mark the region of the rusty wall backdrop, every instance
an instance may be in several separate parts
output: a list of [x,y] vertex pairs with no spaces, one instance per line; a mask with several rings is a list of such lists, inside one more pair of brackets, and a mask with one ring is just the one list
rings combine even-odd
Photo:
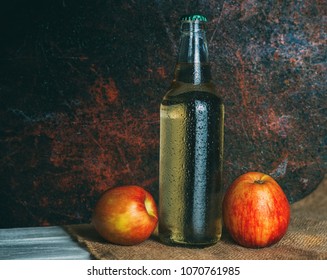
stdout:
[[110,187],[126,184],[136,184],[144,187],[158,198],[159,104],[171,81],[179,39],[179,18],[182,14],[197,12],[205,14],[210,20],[207,33],[213,76],[226,105],[225,188],[240,174],[252,170],[261,171],[272,175],[280,183],[291,202],[297,201],[315,189],[326,172],[327,152],[326,114],[326,4],[320,0],[296,1],[223,0],[195,1],[136,1],[81,1],[65,0],[39,1],[7,0],[0,3],[0,221],[0,227],[65,224],[89,222],[93,206],[102,191]]

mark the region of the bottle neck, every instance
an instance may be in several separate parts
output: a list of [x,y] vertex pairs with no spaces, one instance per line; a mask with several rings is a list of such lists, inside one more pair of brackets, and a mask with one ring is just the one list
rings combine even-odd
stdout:
[[203,83],[207,83],[211,81],[210,64],[209,66],[208,50],[206,36],[205,32],[204,23],[197,21],[191,21],[187,22],[183,22],[181,28],[181,38],[179,51],[177,63],[175,70],[175,77],[174,81],[178,82],[191,83],[197,85]]

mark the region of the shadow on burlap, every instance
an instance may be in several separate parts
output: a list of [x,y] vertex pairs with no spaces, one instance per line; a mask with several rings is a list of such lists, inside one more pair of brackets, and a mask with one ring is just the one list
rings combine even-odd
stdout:
[[128,260],[134,259],[139,260],[143,259],[150,260],[170,260],[174,259],[181,260],[211,260],[215,259],[226,260],[255,260],[296,259],[296,260],[307,259],[315,260],[320,259],[327,259],[327,175],[323,181],[310,195],[291,205],[291,221],[286,235],[277,243],[269,247],[258,249],[251,249],[242,247],[238,245],[224,232],[221,240],[216,245],[209,247],[200,249],[177,247],[172,247],[161,244],[155,237],[149,239],[139,245],[131,246],[124,246],[114,245],[107,242],[100,237],[91,225],[87,224],[66,226],[65,228],[81,245],[86,247],[90,253],[95,259]]

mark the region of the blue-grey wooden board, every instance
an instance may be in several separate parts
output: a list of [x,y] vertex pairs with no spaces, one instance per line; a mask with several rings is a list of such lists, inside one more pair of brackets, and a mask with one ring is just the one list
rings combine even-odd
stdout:
[[48,227],[36,227],[22,228],[0,229],[0,260],[86,260],[91,259],[89,252],[72,239],[68,233],[61,227],[57,226],[52,226]]

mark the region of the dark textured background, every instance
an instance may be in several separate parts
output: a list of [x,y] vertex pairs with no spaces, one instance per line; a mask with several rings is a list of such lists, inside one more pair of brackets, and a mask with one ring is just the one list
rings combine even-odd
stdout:
[[0,227],[45,225],[88,222],[96,200],[105,188],[125,184],[137,184],[145,187],[158,199],[159,104],[171,81],[179,39],[179,16],[186,13],[197,12],[205,14],[210,19],[207,35],[214,79],[226,105],[225,188],[240,174],[252,170],[261,171],[272,175],[280,183],[291,202],[297,201],[315,189],[327,171],[326,94],[326,7],[324,1],[262,1],[256,0],[234,1],[146,1],[71,1],[67,0],[35,1],[1,1],[0,11]]

